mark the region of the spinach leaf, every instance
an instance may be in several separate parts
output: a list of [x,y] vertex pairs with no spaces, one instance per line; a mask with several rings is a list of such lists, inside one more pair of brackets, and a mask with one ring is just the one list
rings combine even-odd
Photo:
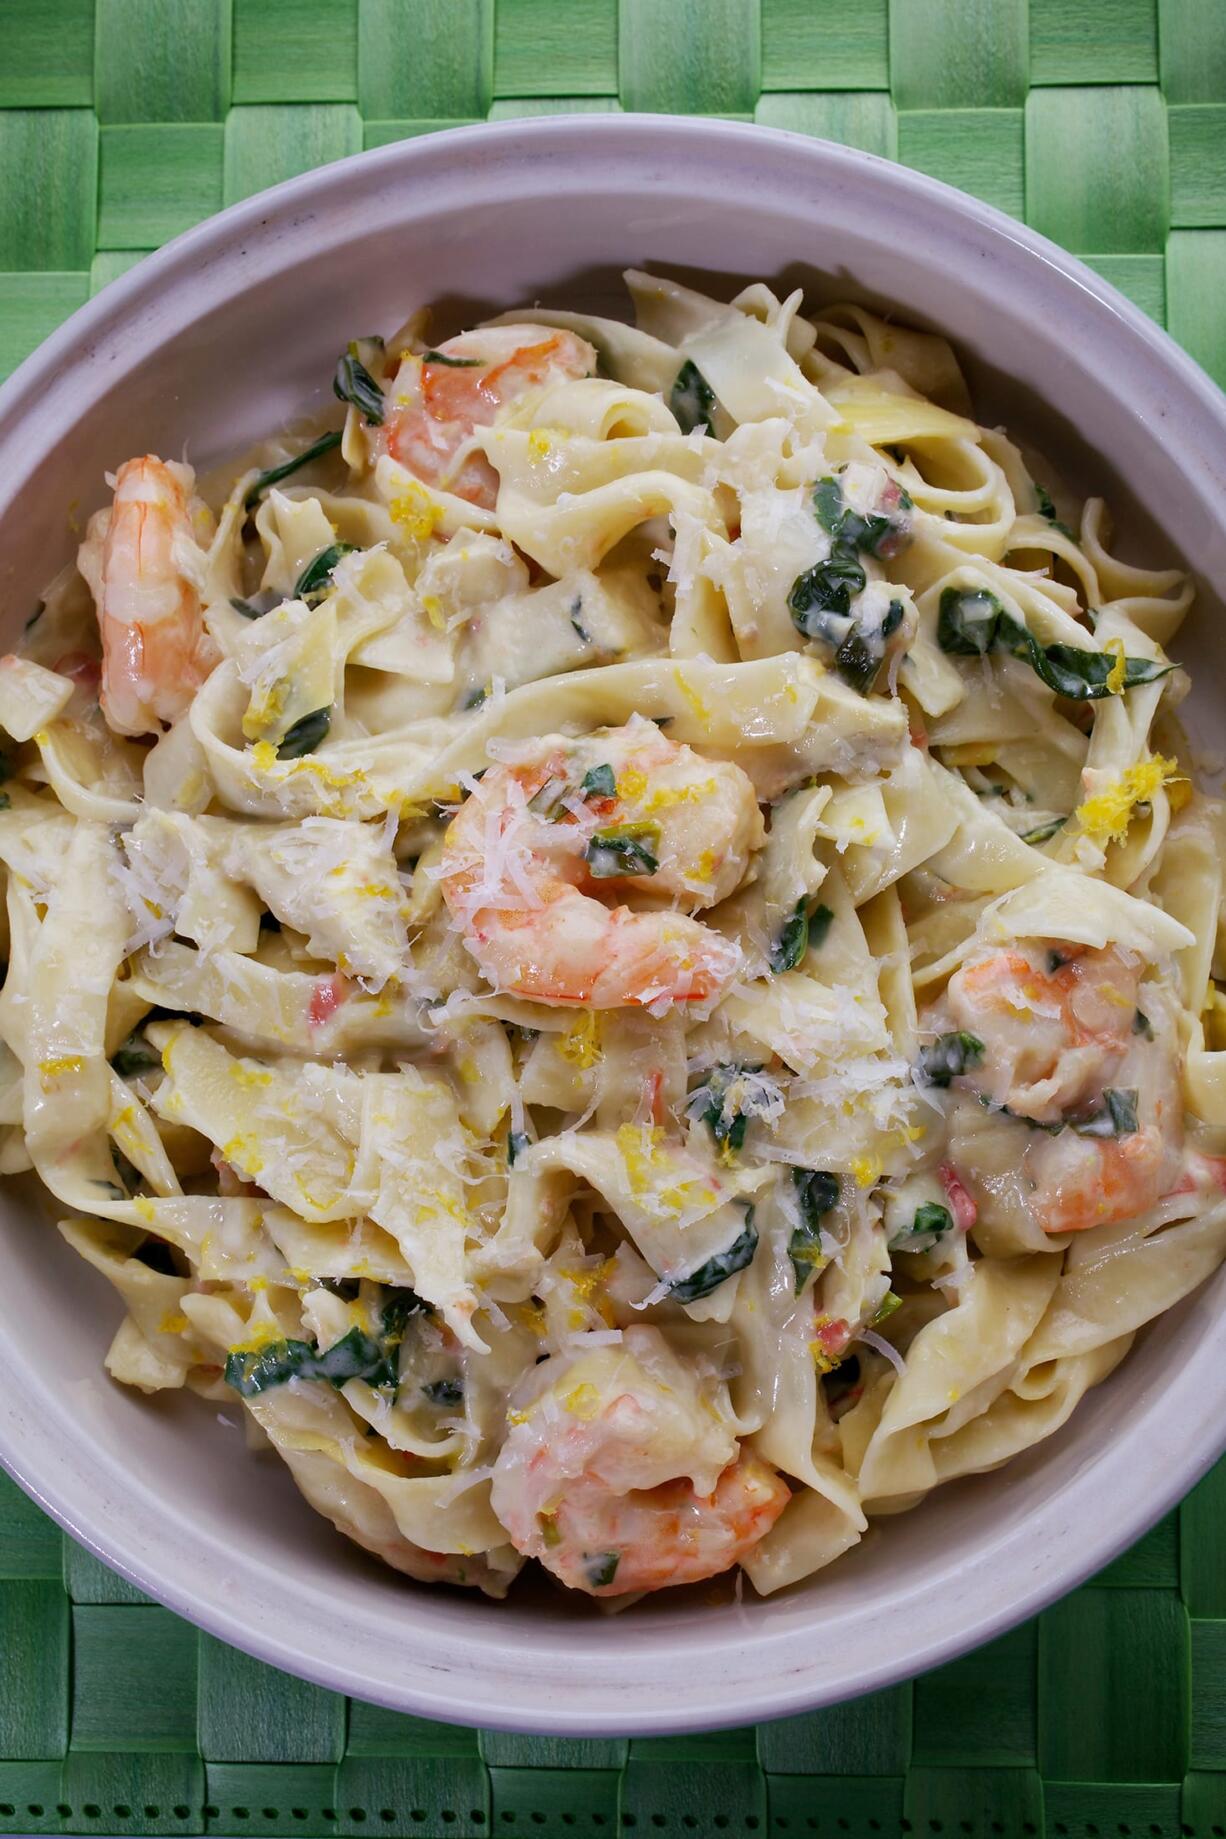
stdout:
[[133,1031],[112,1057],[111,1064],[115,1072],[122,1078],[131,1077],[140,1073],[160,1068],[162,1063],[160,1055],[138,1031]]
[[594,877],[603,878],[625,875],[653,875],[658,871],[659,825],[651,822],[642,822],[611,827],[595,832],[585,850],[585,858]]
[[380,1315],[382,1330],[388,1341],[397,1344],[403,1339],[409,1320],[419,1315],[428,1315],[432,1313],[430,1306],[415,1291],[407,1287],[388,1288]]
[[1137,1133],[1139,1127],[1137,1111],[1138,1093],[1137,1089],[1121,1089],[1104,1088],[1102,1108],[1091,1117],[1083,1122],[1074,1122],[1073,1127],[1078,1135],[1095,1138],[1120,1138]]
[[961,1075],[981,1060],[984,1052],[984,1043],[968,1031],[955,1031],[938,1036],[932,1043],[920,1047],[917,1062],[917,1074],[919,1083],[947,1089],[954,1077]]
[[254,620],[262,617],[282,603],[282,597],[271,590],[266,590],[250,598],[230,597],[229,603],[235,611],[248,620]]
[[[1115,656],[1061,644],[1042,646],[1025,627],[1007,613],[995,595],[985,589],[961,589],[951,586],[943,590],[939,604],[937,636],[940,648],[953,655],[984,656],[997,647],[1030,666],[1045,685],[1059,695],[1072,700],[1098,700],[1114,693],[1107,684],[1119,661]],[[1122,689],[1159,679],[1176,667],[1151,660],[1125,657]]]
[[322,1354],[314,1343],[292,1338],[274,1342],[259,1350],[235,1350],[226,1357],[224,1380],[247,1399],[295,1378],[325,1381],[338,1388],[351,1379],[361,1379],[375,1387],[396,1387],[399,1376],[398,1348],[410,1316],[426,1311],[427,1305],[410,1289],[391,1290],[381,1310],[381,1333],[371,1334],[356,1325]]
[[339,447],[343,438],[340,431],[330,431],[319,438],[297,455],[277,466],[260,473],[248,490],[244,498],[244,509],[251,511],[267,490],[312,462]]
[[671,1284],[667,1293],[670,1299],[680,1303],[690,1303],[705,1297],[729,1277],[747,1266],[753,1258],[758,1242],[758,1233],[753,1223],[754,1207],[746,1204],[744,1229],[727,1250],[713,1256],[688,1276]]
[[617,1551],[584,1556],[584,1572],[586,1580],[592,1588],[606,1587],[613,1582],[618,1568],[621,1554]]
[[757,1079],[757,1090],[747,1082],[747,1076],[761,1075],[761,1064],[724,1063],[713,1066],[707,1073],[702,1083],[689,1096],[686,1103],[687,1116],[708,1124],[717,1144],[738,1152],[742,1148],[750,1116],[768,1114],[773,1094],[764,1088],[769,1084],[778,1093],[772,1082]]
[[592,768],[586,773],[580,787],[581,794],[585,797],[595,797],[612,798],[616,796],[616,782],[614,770],[611,764],[606,763]]
[[769,968],[774,975],[796,968],[803,961],[809,947],[819,948],[824,941],[834,917],[832,910],[822,904],[809,911],[808,896],[802,896],[795,904],[769,949]]
[[312,753],[329,732],[331,717],[331,709],[327,707],[308,713],[293,723],[277,747],[277,758],[282,759],[293,759]]
[[429,1402],[437,1406],[457,1406],[463,1403],[464,1389],[462,1381],[448,1378],[444,1378],[423,1384],[421,1388],[422,1393]]
[[851,598],[862,591],[866,584],[866,575],[852,550],[836,545],[827,559],[805,571],[794,582],[787,599],[794,625],[805,637],[821,639],[837,646],[848,637],[847,630],[834,623],[849,617]]
[[927,1202],[917,1207],[910,1226],[892,1235],[889,1241],[890,1248],[915,1252],[926,1250],[945,1233],[952,1230],[954,1222],[950,1210],[939,1203]]
[[368,425],[377,426],[385,422],[383,389],[362,362],[357,343],[353,341],[338,361],[333,380],[333,391],[336,398],[356,406]]
[[838,1202],[840,1187],[838,1177],[830,1172],[793,1167],[792,1178],[801,1215],[800,1223],[792,1229],[788,1249],[795,1276],[795,1294],[800,1295],[807,1280],[823,1256],[820,1249],[821,1220]]
[[531,1141],[526,1132],[512,1130],[508,1132],[507,1143],[507,1159],[508,1167],[513,1167],[519,1155],[529,1146]]
[[705,378],[692,361],[686,360],[680,368],[669,395],[669,406],[684,434],[688,434],[700,427],[710,433],[712,429],[712,415],[716,400],[714,392]]
[[885,657],[887,640],[902,624],[905,612],[901,601],[892,599],[883,617],[875,626],[862,619],[852,626],[835,653],[835,665],[841,677],[854,689],[864,696],[873,686]]
[[464,368],[481,367],[484,361],[479,358],[464,358],[446,354],[438,350],[432,349],[422,353],[422,365],[429,363],[451,368]]
[[1061,533],[1071,540],[1076,541],[1075,533],[1066,523],[1059,519],[1054,503],[1047,489],[1036,481],[1032,481],[1038,503],[1039,513]]
[[1036,845],[1049,840],[1057,834],[1064,826],[1067,821],[1065,817],[1058,817],[1021,834],[1021,840],[1027,844]]
[[356,546],[345,542],[337,542],[320,551],[304,568],[294,585],[293,598],[304,600],[309,605],[314,606],[325,597],[331,586],[333,572],[338,562],[347,554],[353,552]]
[[[839,544],[879,558],[896,552],[906,537],[905,525],[885,511],[859,513],[847,504],[840,478],[830,475],[818,482],[813,495],[814,508],[818,521]],[[911,496],[899,488],[898,509],[905,512],[912,508]]]

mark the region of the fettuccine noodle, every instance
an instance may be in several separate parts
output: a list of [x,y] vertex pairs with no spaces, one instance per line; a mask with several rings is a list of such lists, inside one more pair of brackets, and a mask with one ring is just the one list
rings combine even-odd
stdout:
[[1082,505],[1002,432],[978,426],[948,343],[845,306],[813,318],[758,284],[727,305],[632,272],[636,326],[565,312],[518,314],[430,348],[420,314],[390,340],[355,340],[336,368],[338,407],[207,480],[150,454],[130,460],[0,673],[8,972],[0,996],[0,1168],[37,1173],[68,1241],[123,1298],[108,1371],[148,1393],[184,1386],[245,1418],[321,1514],[403,1573],[503,1593],[528,1558],[590,1595],[623,1596],[741,1568],[763,1594],[809,1576],[939,1483],[992,1468],[1056,1431],[1150,1321],[1201,1284],[1226,1253],[1226,998],[1221,991],[1222,808],[1197,790],[1174,711],[1188,683],[1165,652],[1191,599],[1184,575],[1117,561],[1100,501]]

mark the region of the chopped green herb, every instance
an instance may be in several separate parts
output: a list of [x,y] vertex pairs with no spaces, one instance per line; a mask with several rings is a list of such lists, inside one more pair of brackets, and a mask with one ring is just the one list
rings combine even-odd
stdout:
[[451,368],[464,368],[481,367],[484,361],[479,358],[464,358],[446,354],[438,350],[431,349],[422,354],[422,364],[435,364]]
[[[986,656],[996,646],[1029,665],[1052,692],[1072,700],[1098,700],[1114,693],[1107,681],[1120,663],[1115,656],[1061,644],[1042,646],[1027,629],[1008,613],[989,590],[948,587],[942,592],[938,613],[938,642],[942,650],[953,655]],[[1122,689],[1159,679],[1175,668],[1152,660],[1125,657]]]
[[833,622],[849,617],[852,597],[864,590],[867,576],[852,550],[836,545],[827,559],[805,571],[794,582],[787,599],[794,625],[804,636],[839,645],[846,639],[848,633]]
[[795,904],[769,949],[769,963],[772,974],[779,974],[796,968],[803,960],[808,948],[810,933],[810,922],[807,896],[802,896]]
[[1058,817],[1021,834],[1021,840],[1028,844],[1035,845],[1048,841],[1062,829],[1067,821],[1065,817]]
[[333,392],[337,398],[356,407],[369,426],[381,425],[385,419],[383,390],[361,360],[357,343],[352,342],[338,361],[333,380]]
[[244,510],[252,510],[266,491],[307,465],[339,447],[343,437],[340,431],[329,431],[295,456],[280,464],[259,474],[248,490],[244,498]]
[[660,828],[657,823],[643,822],[610,827],[597,831],[590,840],[585,851],[585,858],[594,877],[603,878],[626,875],[654,875],[659,869],[658,855]]
[[699,1300],[709,1294],[729,1277],[746,1267],[752,1261],[758,1242],[758,1234],[753,1222],[754,1208],[746,1204],[745,1227],[727,1250],[710,1258],[688,1276],[669,1285],[668,1295],[670,1299],[683,1304]]
[[[819,522],[835,540],[836,544],[870,554],[878,558],[897,553],[907,536],[907,525],[883,511],[860,514],[847,504],[840,479],[830,475],[818,482],[813,495],[814,508]],[[909,494],[899,488],[898,509],[905,512],[913,508]]]
[[331,709],[326,707],[306,714],[293,723],[277,747],[277,758],[282,759],[294,759],[312,753],[329,732],[331,719]]
[[1154,1030],[1151,1022],[1141,1009],[1137,1008],[1134,1012],[1132,1024],[1132,1032],[1149,1040],[1154,1040]]
[[445,1378],[423,1384],[421,1388],[422,1393],[429,1402],[437,1406],[457,1406],[463,1403],[464,1391],[463,1383],[458,1380]]
[[112,1068],[122,1078],[128,1078],[143,1072],[161,1068],[162,1063],[160,1055],[138,1031],[130,1034],[111,1059]]
[[687,1098],[686,1109],[688,1117],[708,1124],[717,1143],[738,1152],[742,1149],[750,1116],[769,1116],[781,1103],[781,1095],[774,1081],[763,1075],[760,1064],[725,1063],[712,1066],[702,1082]]
[[488,699],[489,691],[486,687],[478,687],[468,692],[464,698],[461,707],[464,711],[470,711],[480,707]]
[[872,1317],[869,1324],[870,1329],[875,1329],[889,1319],[901,1306],[902,1298],[892,1291],[888,1291]]
[[613,765],[605,763],[589,769],[585,775],[580,788],[583,797],[593,797],[612,798],[616,796],[616,780]]
[[306,601],[308,605],[315,605],[326,596],[331,587],[333,571],[343,556],[354,551],[355,545],[338,541],[320,551],[306,565],[297,579],[292,597]]
[[938,1203],[927,1202],[917,1208],[911,1225],[907,1232],[898,1242],[901,1249],[921,1249],[908,1241],[922,1240],[929,1244],[952,1229],[954,1223],[950,1209]]
[[795,1292],[798,1296],[823,1255],[820,1246],[822,1218],[837,1204],[840,1190],[839,1178],[831,1172],[792,1167],[792,1179],[800,1211],[800,1223],[792,1229],[788,1249],[795,1276]]
[[1103,1107],[1090,1118],[1082,1122],[1074,1122],[1073,1127],[1078,1135],[1096,1138],[1118,1138],[1135,1134],[1139,1128],[1137,1112],[1138,1094],[1137,1089],[1121,1089],[1105,1088],[1102,1095]]
[[982,1059],[985,1043],[967,1031],[956,1031],[944,1034],[920,1048],[917,1061],[917,1072],[920,1083],[943,1088],[949,1087],[952,1079],[963,1074]]
[[582,643],[591,645],[592,641],[591,635],[583,623],[581,617],[583,603],[581,595],[577,595],[569,608],[569,622]]
[[670,393],[669,406],[683,433],[688,434],[698,428],[712,432],[712,417],[716,399],[714,391],[703,375],[691,361],[686,360],[680,368]]
[[584,1556],[584,1571],[586,1580],[592,1588],[606,1587],[614,1581],[620,1560],[619,1551]]
[[399,1375],[398,1347],[410,1316],[425,1311],[426,1305],[410,1289],[394,1290],[382,1310],[380,1335],[373,1335],[355,1326],[322,1354],[314,1343],[288,1338],[257,1350],[237,1350],[226,1356],[224,1380],[244,1398],[254,1397],[291,1379],[323,1380],[338,1388],[352,1379],[361,1379],[376,1387],[396,1387]]
[[249,598],[230,597],[229,603],[233,609],[245,619],[254,620],[262,617],[282,603],[282,597],[269,589]]

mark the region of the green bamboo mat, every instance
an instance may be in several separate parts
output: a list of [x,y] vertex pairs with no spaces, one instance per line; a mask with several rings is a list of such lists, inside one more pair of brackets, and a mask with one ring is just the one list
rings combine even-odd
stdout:
[[[249,192],[342,155],[460,122],[581,108],[715,113],[826,136],[901,160],[989,200],[1074,250],[1160,321],[1224,384],[1226,377],[1226,0],[543,0],[0,0],[0,376],[86,298],[154,246]],[[59,1534],[9,1483],[0,1490],[0,1832],[421,1835],[425,1839],[700,1836],[983,1835],[985,1839],[1226,1839],[1226,1468],[1220,1468],[1174,1514],[1099,1579],[1010,1636],[918,1681],[832,1711],[711,1737],[592,1743],[472,1733],[389,1714],[295,1681],[228,1649],[142,1598]]]

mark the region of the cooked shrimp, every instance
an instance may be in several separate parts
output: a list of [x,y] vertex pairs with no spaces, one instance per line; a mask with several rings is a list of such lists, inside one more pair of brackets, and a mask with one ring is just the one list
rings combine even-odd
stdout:
[[1049,946],[1011,949],[972,961],[949,984],[945,1007],[956,1026],[981,1044],[968,1068],[968,1082],[992,1108],[1003,1107],[1018,1121],[1020,1167],[1029,1208],[1046,1232],[1062,1234],[1125,1220],[1152,1208],[1177,1174],[1182,1138],[1177,1046],[1169,998],[1159,985],[1140,982],[1144,966],[1138,957],[1115,946],[1097,951],[1057,942]]
[[[661,903],[670,899],[694,911],[714,905],[738,887],[765,832],[752,783],[737,765],[706,760],[639,718],[625,726],[574,740],[549,736],[534,746],[530,758],[488,770],[449,827],[441,870],[443,898],[464,929],[466,945],[494,987],[547,1003],[604,1008],[708,1000],[725,987],[740,965],[739,947],[706,925]],[[652,904],[645,911],[606,902],[599,895],[632,889]]]
[[527,324],[481,327],[448,340],[435,351],[404,359],[392,389],[392,411],[381,433],[385,450],[423,481],[490,510],[497,497],[498,477],[484,455],[469,444],[474,428],[492,424],[509,404],[557,376],[578,378],[595,374],[595,349],[572,333]]
[[771,1467],[741,1450],[714,1406],[654,1328],[627,1329],[622,1347],[603,1347],[565,1362],[554,1356],[535,1370],[535,1396],[524,1411],[511,1414],[513,1424],[495,1464],[491,1500],[495,1512],[519,1552],[537,1558],[565,1584],[593,1595],[614,1596],[701,1581],[734,1567],[767,1533],[791,1497],[789,1488]]
[[198,551],[192,520],[204,509],[193,497],[194,475],[189,467],[147,455],[126,462],[117,473],[112,508],[92,518],[77,562],[95,597],[103,650],[101,705],[111,730],[126,735],[156,733],[183,713],[220,656],[204,626],[198,594],[183,568]]

